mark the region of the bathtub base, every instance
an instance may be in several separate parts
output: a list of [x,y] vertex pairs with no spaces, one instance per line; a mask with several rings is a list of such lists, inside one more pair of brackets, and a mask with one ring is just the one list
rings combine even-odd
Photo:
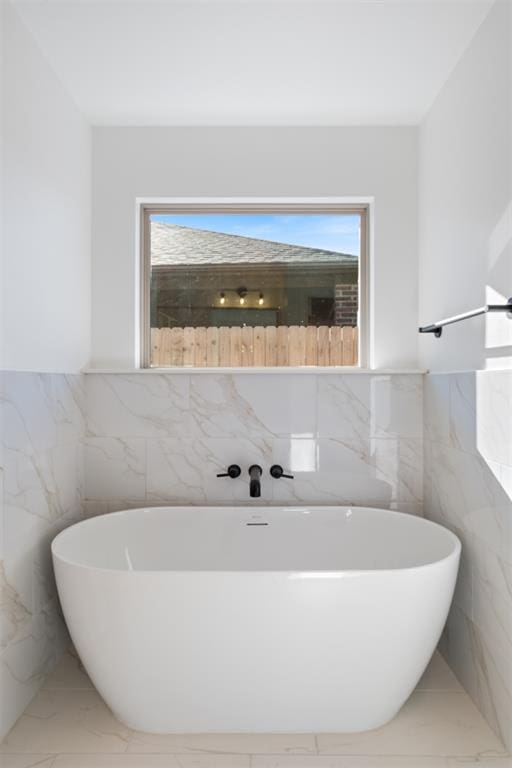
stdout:
[[[91,574],[61,573],[68,566],[58,563],[59,591],[73,640],[90,677],[112,711],[133,729],[157,733],[215,732],[355,732],[377,728],[392,719],[410,695],[435,650],[446,616],[456,571],[450,566],[411,571],[405,579],[401,573],[361,573],[345,578],[293,578],[287,573],[137,573],[128,591],[124,574]],[[95,622],[79,608],[84,604],[94,605]]]
[[327,733],[357,733],[370,731],[378,729],[386,725],[396,717],[400,711],[401,707],[384,719],[372,721],[366,720],[364,726],[349,719],[332,718],[332,713],[320,718],[314,717],[309,710],[302,719],[297,719],[295,726],[290,726],[290,718],[284,714],[281,719],[275,712],[270,722],[268,714],[251,724],[240,727],[238,721],[229,716],[224,720],[224,724],[213,727],[210,721],[200,721],[194,718],[187,722],[180,718],[156,729],[154,718],[128,719],[123,714],[113,711],[114,717],[125,726],[137,732],[159,735],[196,734],[223,734],[227,733],[236,734],[250,733],[255,734],[280,734],[287,733],[291,734],[312,733],[320,734]]

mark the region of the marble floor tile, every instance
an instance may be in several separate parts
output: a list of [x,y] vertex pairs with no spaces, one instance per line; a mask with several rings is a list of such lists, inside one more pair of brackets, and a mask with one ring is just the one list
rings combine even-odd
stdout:
[[505,753],[504,747],[482,717],[468,696],[458,691],[418,691],[414,692],[395,719],[381,728],[363,733],[345,734],[321,734],[317,736],[319,753],[323,754],[360,755],[469,756],[499,756]]
[[16,754],[10,755],[0,754],[0,768],[53,768],[53,765],[56,758],[55,755],[29,754]]
[[135,754],[105,755],[61,755],[57,756],[51,768],[250,768],[250,755],[219,754],[201,754],[197,755],[147,754],[140,755]]
[[417,690],[450,690],[463,691],[463,688],[441,654],[437,651],[433,656],[429,664],[417,686]]
[[95,690],[91,681],[76,654],[68,650],[64,655],[56,667],[46,680],[43,686],[45,690],[78,689]]
[[441,756],[415,756],[377,755],[343,756],[323,755],[262,755],[252,757],[251,768],[465,768],[512,768],[512,758],[507,757],[501,758],[452,758]]
[[98,694],[92,690],[71,690],[42,690],[30,704],[0,746],[0,753],[117,753],[126,751],[129,729],[116,721]]
[[202,753],[250,754],[275,753],[309,753],[314,754],[316,750],[315,737],[311,734],[185,734],[161,735],[136,732],[130,737],[127,753],[169,753],[173,754]]

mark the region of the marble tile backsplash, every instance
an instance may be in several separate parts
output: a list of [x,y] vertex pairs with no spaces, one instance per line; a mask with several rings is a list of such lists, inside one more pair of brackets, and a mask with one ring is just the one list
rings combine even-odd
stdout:
[[510,435],[512,420],[512,370],[489,371],[426,375],[424,386],[424,508],[426,516],[454,530],[463,542],[463,557],[454,603],[443,639],[442,649],[450,664],[487,719],[511,750],[512,746],[512,443]]
[[[129,506],[171,504],[231,504],[239,502],[256,504],[339,503],[379,506],[422,514],[422,376],[413,374],[329,374],[165,374],[93,374],[86,374],[87,414],[85,505],[88,516]],[[249,500],[247,468],[255,462],[264,468],[261,499]],[[295,475],[294,480],[273,480],[267,472],[272,463],[279,463]],[[215,475],[232,463],[239,463],[244,471],[239,479],[217,479]]]
[[57,374],[2,372],[0,376],[1,438],[1,523],[0,580],[1,586],[0,641],[0,687],[1,691],[0,737],[6,733],[30,701],[68,644],[68,637],[60,613],[50,557],[50,542],[58,531],[81,518],[83,514],[83,440],[85,429],[85,393],[83,377]]

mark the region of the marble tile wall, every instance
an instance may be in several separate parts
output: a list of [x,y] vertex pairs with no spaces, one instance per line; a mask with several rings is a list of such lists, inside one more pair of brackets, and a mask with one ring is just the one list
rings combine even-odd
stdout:
[[53,374],[2,372],[0,376],[1,478],[3,489],[1,494],[0,579],[1,602],[0,621],[0,740],[31,700],[68,645],[68,638],[60,612],[50,559],[50,541],[58,531],[81,518],[83,514],[83,439],[85,427],[85,394],[83,377]]
[[[256,504],[343,503],[379,506],[422,514],[422,375],[407,374],[395,375],[349,374],[247,374],[171,373],[105,374],[86,374],[87,412],[85,507],[88,516],[130,506],[172,504],[231,504],[239,502]],[[264,469],[261,500],[250,500],[247,468],[257,462]],[[268,473],[271,463],[279,463],[295,475],[294,480],[273,480]],[[243,473],[237,481],[215,476],[233,462],[242,465]]]
[[454,530],[463,542],[463,558],[454,602],[442,643],[442,650],[453,669],[482,712],[510,749],[512,749],[512,389],[512,370],[488,371],[425,375],[424,387],[424,508],[426,516]]

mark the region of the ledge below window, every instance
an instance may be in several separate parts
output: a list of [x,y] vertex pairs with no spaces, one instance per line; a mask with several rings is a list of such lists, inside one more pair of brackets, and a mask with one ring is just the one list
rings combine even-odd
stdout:
[[250,375],[259,374],[276,374],[285,375],[294,374],[305,375],[309,374],[346,375],[421,375],[427,373],[427,369],[405,368],[389,368],[373,369],[344,366],[337,367],[333,366],[326,367],[316,366],[303,366],[299,367],[209,367],[179,367],[126,369],[122,368],[91,368],[83,370],[83,374],[115,374],[126,375],[139,374],[143,375],[160,374],[189,374],[193,375],[200,374],[246,374]]

